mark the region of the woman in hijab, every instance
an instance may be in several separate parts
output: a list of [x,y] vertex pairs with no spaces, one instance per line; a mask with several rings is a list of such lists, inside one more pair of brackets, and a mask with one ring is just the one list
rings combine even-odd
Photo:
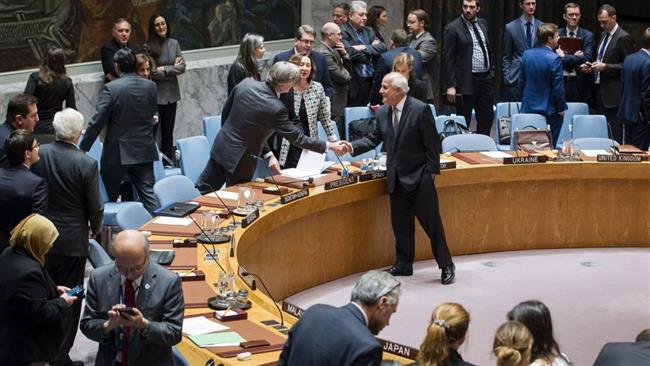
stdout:
[[46,254],[59,234],[53,223],[45,217],[38,214],[32,214],[24,219],[11,231],[10,248],[6,248],[0,255],[0,325],[0,365],[29,365],[36,362],[49,361],[59,348],[61,339],[61,322],[67,309],[78,297],[66,295],[69,288],[55,285],[44,267]]

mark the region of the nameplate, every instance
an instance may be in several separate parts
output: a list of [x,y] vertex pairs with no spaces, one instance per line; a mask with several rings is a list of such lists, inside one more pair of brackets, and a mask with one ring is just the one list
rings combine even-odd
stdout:
[[419,350],[414,348],[377,338],[381,345],[384,352],[390,353],[399,356],[413,360],[416,360]]
[[597,162],[606,162],[629,163],[636,163],[641,162],[647,160],[647,157],[636,155],[613,155],[599,154],[596,158]]
[[441,161],[440,164],[440,170],[444,170],[455,169],[457,166],[457,162],[455,161]]
[[244,228],[248,227],[252,223],[259,218],[259,209],[257,209],[252,212],[242,219],[241,223],[241,227]]
[[373,180],[382,179],[387,177],[387,171],[383,170],[379,170],[381,171],[372,171],[368,173],[363,174],[359,176],[359,181],[362,182]]
[[548,157],[543,155],[541,156],[536,156],[531,155],[529,156],[515,157],[503,158],[503,165],[514,165],[535,164],[544,163],[548,161]]
[[283,311],[296,317],[296,318],[300,318],[303,314],[305,310],[288,302],[284,301],[282,303],[282,309]]
[[342,187],[356,183],[358,178],[355,176],[349,176],[351,177],[346,177],[325,183],[324,188],[325,190],[329,190]]
[[305,188],[283,196],[281,196],[281,201],[280,199],[281,204],[286,204],[302,198],[308,196],[309,196],[309,190]]

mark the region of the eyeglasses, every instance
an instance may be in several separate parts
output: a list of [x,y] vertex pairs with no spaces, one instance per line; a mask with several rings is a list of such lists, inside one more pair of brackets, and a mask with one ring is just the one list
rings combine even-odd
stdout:
[[312,45],[316,43],[315,42],[314,40],[308,40],[300,39],[299,41],[303,43],[308,45]]
[[134,274],[139,273],[144,270],[144,268],[147,262],[146,258],[145,261],[141,264],[136,266],[130,267],[125,267],[120,265],[116,262],[115,261],[115,265],[120,273],[125,274]]

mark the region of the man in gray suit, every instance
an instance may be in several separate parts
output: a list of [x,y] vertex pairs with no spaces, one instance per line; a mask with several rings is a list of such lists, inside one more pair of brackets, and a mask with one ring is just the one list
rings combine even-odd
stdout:
[[299,67],[286,61],[280,61],[271,67],[268,79],[263,83],[250,78],[244,79],[231,92],[222,111],[223,124],[211,148],[210,159],[196,183],[199,190],[203,193],[219,189],[225,182],[228,186],[252,180],[259,156],[263,155],[268,160],[269,168],[276,173],[280,171],[278,162],[266,143],[274,131],[299,148],[324,153],[328,148],[339,154],[343,153],[344,147],[341,142],[331,143],[306,136],[301,129],[291,122],[286,108],[277,96],[291,90],[299,77]]
[[427,29],[429,25],[428,15],[423,9],[415,9],[410,12],[407,17],[407,27],[410,34],[409,39],[409,47],[416,50],[420,53],[424,70],[423,78],[427,83],[427,94],[426,98],[428,103],[433,103],[435,91],[438,90],[439,81],[436,72],[436,59],[438,52],[438,46],[437,42]]
[[522,10],[522,16],[506,24],[504,33],[503,68],[503,75],[504,89],[503,96],[506,101],[520,101],[522,92],[519,82],[521,71],[521,59],[525,50],[535,47],[537,30],[543,22],[535,18],[536,0],[519,0],[520,7]]
[[153,133],[153,118],[157,108],[156,85],[150,80],[145,79],[135,74],[135,56],[130,49],[120,49],[115,53],[114,60],[121,77],[104,85],[98,101],[95,114],[88,126],[80,147],[84,151],[89,151],[103,127],[107,128],[101,159],[101,175],[110,201],[115,201],[120,193],[120,185],[125,175],[129,177],[137,192],[140,199],[147,210],[152,212],[160,205],[153,192],[154,179],[153,162],[159,159]]
[[[93,271],[88,282],[86,294],[86,304],[79,328],[87,338],[99,342],[99,347],[96,359],[96,366],[112,366],[118,363],[122,366],[152,365],[163,366],[173,366],[172,346],[180,342],[184,307],[184,302],[180,277],[155,263],[149,263],[149,246],[145,238],[140,232],[133,230],[124,230],[117,235],[113,244],[113,253],[115,257],[115,264],[101,267]],[[131,312],[124,309],[130,306]]]
[[[83,285],[86,260],[88,256],[88,235],[90,227],[93,237],[101,232],[103,213],[103,203],[99,190],[99,174],[97,161],[79,150],[76,146],[84,126],[83,116],[74,109],[68,108],[55,114],[53,122],[57,141],[40,147],[40,159],[31,169],[47,182],[49,200],[44,216],[51,220],[57,228],[59,235],[47,255],[46,268],[55,283],[72,288],[78,285]],[[62,345],[55,359],[51,360],[52,365],[68,365],[73,364],[68,354],[74,342],[81,309],[81,301],[77,301],[70,308],[63,320],[63,334]]]

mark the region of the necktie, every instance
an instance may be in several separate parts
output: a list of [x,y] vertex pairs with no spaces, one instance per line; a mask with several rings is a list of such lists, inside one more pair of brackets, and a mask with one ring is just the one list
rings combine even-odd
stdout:
[[526,33],[528,49],[533,47],[532,36],[532,24],[529,20],[526,24]]
[[395,135],[397,135],[397,130],[399,122],[399,120],[398,116],[399,110],[397,107],[393,107],[392,110],[393,123],[393,127]]
[[[371,77],[373,76],[373,72],[374,72],[371,62],[368,62],[361,65],[361,69],[362,77],[366,78]],[[357,38],[361,44],[368,46],[369,45],[369,41],[367,41],[363,33],[363,28],[359,29],[356,33],[357,34]]]
[[569,37],[574,38],[575,36],[575,32],[571,31],[569,34]]
[[[602,62],[609,37],[610,36],[609,32],[607,32],[600,47],[597,60],[598,62]],[[600,77],[599,72],[595,72],[595,80],[598,84],[600,81]]]
[[483,55],[484,67],[486,70],[489,69],[487,51],[485,45],[478,29],[476,25],[476,21],[472,22],[471,22],[473,30],[480,46],[482,50]]
[[[124,293],[123,297],[124,303],[127,307],[135,307],[135,292],[132,281],[126,278],[124,285]],[[122,359],[121,366],[127,366],[128,352],[129,331],[129,327],[124,327],[124,337],[122,341],[123,348],[122,351]]]

